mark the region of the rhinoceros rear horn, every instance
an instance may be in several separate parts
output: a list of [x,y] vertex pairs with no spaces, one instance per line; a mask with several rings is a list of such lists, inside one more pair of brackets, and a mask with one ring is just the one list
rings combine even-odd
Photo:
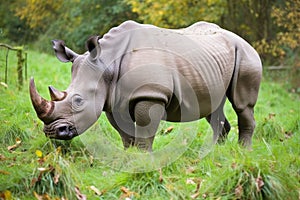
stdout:
[[39,118],[46,123],[48,121],[48,117],[52,112],[54,108],[54,102],[50,101],[48,101],[40,96],[36,89],[36,88],[33,77],[32,79],[31,77],[30,84],[30,95],[33,106]]
[[62,92],[56,89],[52,86],[49,86],[49,90],[52,102],[53,101],[60,101],[64,99],[67,95],[67,94],[66,92]]

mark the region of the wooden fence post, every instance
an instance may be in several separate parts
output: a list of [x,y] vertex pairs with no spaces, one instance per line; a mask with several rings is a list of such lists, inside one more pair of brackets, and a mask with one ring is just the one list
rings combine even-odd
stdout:
[[23,85],[23,64],[24,60],[22,54],[22,49],[18,49],[17,52],[18,63],[17,65],[18,81],[18,86],[20,90]]
[[[1,43],[0,42],[0,47],[4,47],[7,48],[6,59],[5,79],[5,81],[6,85],[7,83],[7,71],[8,65],[7,67],[8,58],[8,54],[9,50],[12,50],[17,52],[17,59],[18,59],[17,63],[17,67],[18,83],[18,88],[21,89],[23,85],[23,71],[24,61],[25,63],[25,79],[27,79],[27,53],[25,52],[24,51],[23,47],[13,47],[9,45]],[[25,57],[23,57],[23,52],[24,54]]]

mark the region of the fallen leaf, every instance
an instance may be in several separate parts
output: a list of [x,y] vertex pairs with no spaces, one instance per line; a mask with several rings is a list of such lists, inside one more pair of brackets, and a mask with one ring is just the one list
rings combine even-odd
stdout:
[[201,187],[202,179],[200,178],[196,179],[193,179],[193,183],[194,181],[197,185],[196,188],[195,193],[191,195],[192,200],[193,199],[195,199],[200,195],[200,191],[199,193]]
[[6,157],[4,155],[0,154],[0,161],[5,161],[6,159]]
[[259,176],[256,178],[256,182],[257,192],[260,192],[262,188],[264,185],[264,184],[263,180],[261,176]]
[[3,87],[8,88],[8,85],[6,83],[2,82],[0,82],[0,83]]
[[239,199],[242,197],[243,193],[243,187],[240,185],[238,185],[235,189],[235,196],[238,200]]
[[11,173],[9,172],[4,170],[0,170],[0,174],[9,175]]
[[40,158],[36,161],[41,165],[45,162],[45,158],[43,157]]
[[186,180],[186,184],[190,184],[195,185],[197,183],[195,183],[193,178],[189,178]]
[[129,191],[126,187],[122,186],[120,189],[124,194],[125,192],[125,194],[129,192]]
[[12,200],[12,196],[10,191],[8,190],[4,190],[6,191],[0,192],[0,199],[7,200]]
[[60,176],[59,172],[58,174],[57,172],[53,178],[54,183],[57,184],[58,184]]
[[16,143],[13,145],[7,147],[8,151],[10,151],[10,152],[14,150],[20,146],[21,146],[21,140],[18,138],[16,138]]
[[31,185],[29,186],[33,187],[36,183],[37,181],[38,183],[38,179],[37,178],[33,178],[31,181]]
[[94,186],[90,186],[90,189],[95,192],[95,194],[99,196],[103,195],[103,194],[99,189]]
[[40,167],[41,168],[37,168],[40,172],[44,172],[50,170],[48,168]]
[[163,134],[167,134],[171,133],[174,128],[175,127],[171,126],[169,127],[165,130]]
[[197,183],[197,186],[195,192],[198,192],[199,191],[201,187],[202,179],[200,178],[196,179],[193,180]]
[[48,194],[38,195],[40,194],[37,194],[34,190],[34,195],[36,199],[41,200],[51,200],[51,199]]
[[91,168],[93,166],[94,158],[91,154],[89,157],[90,164]]
[[75,190],[75,194],[78,200],[86,200],[87,199],[86,195],[82,194],[77,186],[76,186],[74,190]]
[[285,132],[285,137],[286,139],[290,139],[293,135],[293,132],[289,131],[290,132]]
[[215,162],[215,165],[220,168],[222,168],[222,164],[220,163]]
[[192,195],[191,194],[191,199],[195,199],[200,196],[200,193],[198,192],[196,193]]
[[237,163],[233,162],[231,165],[231,167],[232,169],[236,169],[237,167]]
[[123,186],[119,189],[121,190],[123,194],[121,195],[120,199],[132,198],[134,196],[140,196],[135,192],[130,191],[128,188],[127,188]]
[[8,151],[12,151],[16,149],[18,146],[15,144],[7,147]]
[[186,173],[189,174],[193,173],[197,170],[193,167],[191,166],[186,169]]
[[16,138],[16,144],[21,144],[21,139],[20,138]]
[[12,162],[12,163],[9,164],[8,167],[14,167],[16,164]]
[[59,155],[62,151],[62,147],[60,146],[59,145],[56,149],[56,154]]
[[270,120],[274,118],[276,115],[275,113],[269,113],[269,118]]

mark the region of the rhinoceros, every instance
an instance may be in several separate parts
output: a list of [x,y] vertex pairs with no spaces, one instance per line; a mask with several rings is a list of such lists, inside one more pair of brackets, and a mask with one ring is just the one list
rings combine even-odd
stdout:
[[238,140],[242,145],[251,147],[253,133],[255,126],[254,109],[257,99],[262,73],[262,65],[258,53],[245,40],[233,33],[219,27],[218,25],[206,22],[198,22],[186,28],[180,29],[167,29],[131,21],[127,21],[112,29],[101,38],[97,36],[92,36],[87,40],[86,45],[88,51],[81,55],[68,48],[62,40],[52,40],[53,48],[58,59],[63,62],[72,62],[72,78],[69,87],[64,91],[60,91],[49,85],[51,100],[47,100],[40,96],[36,89],[34,78],[30,79],[30,94],[33,105],[39,119],[44,122],[44,132],[47,137],[57,139],[68,140],[81,134],[95,123],[103,110],[111,124],[120,134],[125,149],[131,146],[135,146],[146,151],[152,151],[152,144],[160,121],[185,122],[206,118],[213,130],[213,142],[224,140],[231,128],[230,124],[224,114],[223,109],[226,99],[230,101],[238,119],[239,136]]

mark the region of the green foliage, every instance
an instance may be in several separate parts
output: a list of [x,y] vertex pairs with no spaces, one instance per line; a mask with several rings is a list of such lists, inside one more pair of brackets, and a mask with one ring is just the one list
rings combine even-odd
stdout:
[[17,45],[24,44],[30,42],[32,42],[35,37],[36,37],[37,33],[30,30],[27,24],[16,16],[15,15],[15,8],[18,4],[18,0],[14,0],[10,1],[0,0],[1,5],[0,10],[0,41],[3,42],[11,42],[19,44]]
[[[284,2],[284,4],[274,5],[271,8],[270,19],[274,20],[276,26],[278,31],[273,34],[273,37],[263,37],[259,40],[254,43],[254,45],[259,53],[263,56],[271,56],[275,58],[279,58],[282,63],[283,59],[291,56],[289,49],[293,51],[300,47],[298,45],[300,38],[300,30],[299,32],[300,27],[299,23],[300,13],[298,9],[300,5],[300,1],[289,0]],[[297,63],[291,63],[295,65]]]
[[143,23],[149,23],[170,28],[179,28],[188,26],[197,21],[204,20],[217,23],[223,27],[232,31],[243,37],[255,47],[265,62],[272,64],[285,64],[295,66],[299,66],[297,59],[298,43],[299,39],[299,1],[290,0],[286,1],[280,0],[249,0],[233,1],[211,0],[184,0],[180,1],[170,0],[155,1],[151,0],[140,1],[136,0],[120,0],[112,1],[102,0],[96,1],[92,0],[40,1],[24,0],[2,1],[0,11],[1,20],[0,25],[0,38],[23,44],[32,44],[34,41],[34,47],[45,52],[50,52],[48,45],[52,39],[64,39],[70,47],[80,52],[84,51],[83,47],[86,40],[90,35],[102,35],[112,27],[118,25],[123,21],[131,19],[139,21]]
[[25,20],[29,27],[35,29],[41,29],[41,31],[44,31],[49,24],[49,23],[54,21],[56,18],[61,7],[63,1],[61,0],[55,0],[57,1],[52,0],[46,1],[27,0],[22,2],[15,10],[15,14],[20,17],[21,20]]
[[[277,64],[275,59],[280,59],[280,63],[292,55],[289,51],[293,51],[298,48],[299,34],[299,8],[299,1],[288,0],[290,1],[252,0],[230,1],[208,0],[194,1],[190,0],[178,1],[158,1],[148,0],[144,1],[126,0],[132,7],[132,11],[138,14],[138,19],[144,22],[170,28],[176,28],[185,27],[199,20],[214,22],[236,33],[254,45],[257,50],[264,60],[268,60]],[[151,11],[156,10],[156,12]]]
[[[206,0],[196,1],[186,0],[182,1],[170,0],[156,1],[150,0],[142,1],[130,0],[126,0],[132,7],[132,11],[138,14],[140,20],[144,22],[144,23],[148,23],[169,28],[176,28],[185,27],[197,21],[203,20],[215,22],[219,22],[219,17],[222,16],[225,11],[226,3],[225,1],[215,0]],[[153,12],[154,9],[157,12]]]
[[121,0],[113,1],[102,0],[98,1],[91,0],[85,1],[81,0],[51,1],[21,1],[15,0],[19,3],[14,9],[15,15],[19,17],[26,25],[30,27],[29,31],[39,34],[38,37],[34,38],[35,42],[34,47],[45,52],[50,52],[48,45],[52,39],[62,39],[67,41],[69,47],[77,51],[83,51],[84,44],[87,38],[92,35],[102,35],[112,27],[118,25],[126,19],[136,17],[131,11],[130,7]]

